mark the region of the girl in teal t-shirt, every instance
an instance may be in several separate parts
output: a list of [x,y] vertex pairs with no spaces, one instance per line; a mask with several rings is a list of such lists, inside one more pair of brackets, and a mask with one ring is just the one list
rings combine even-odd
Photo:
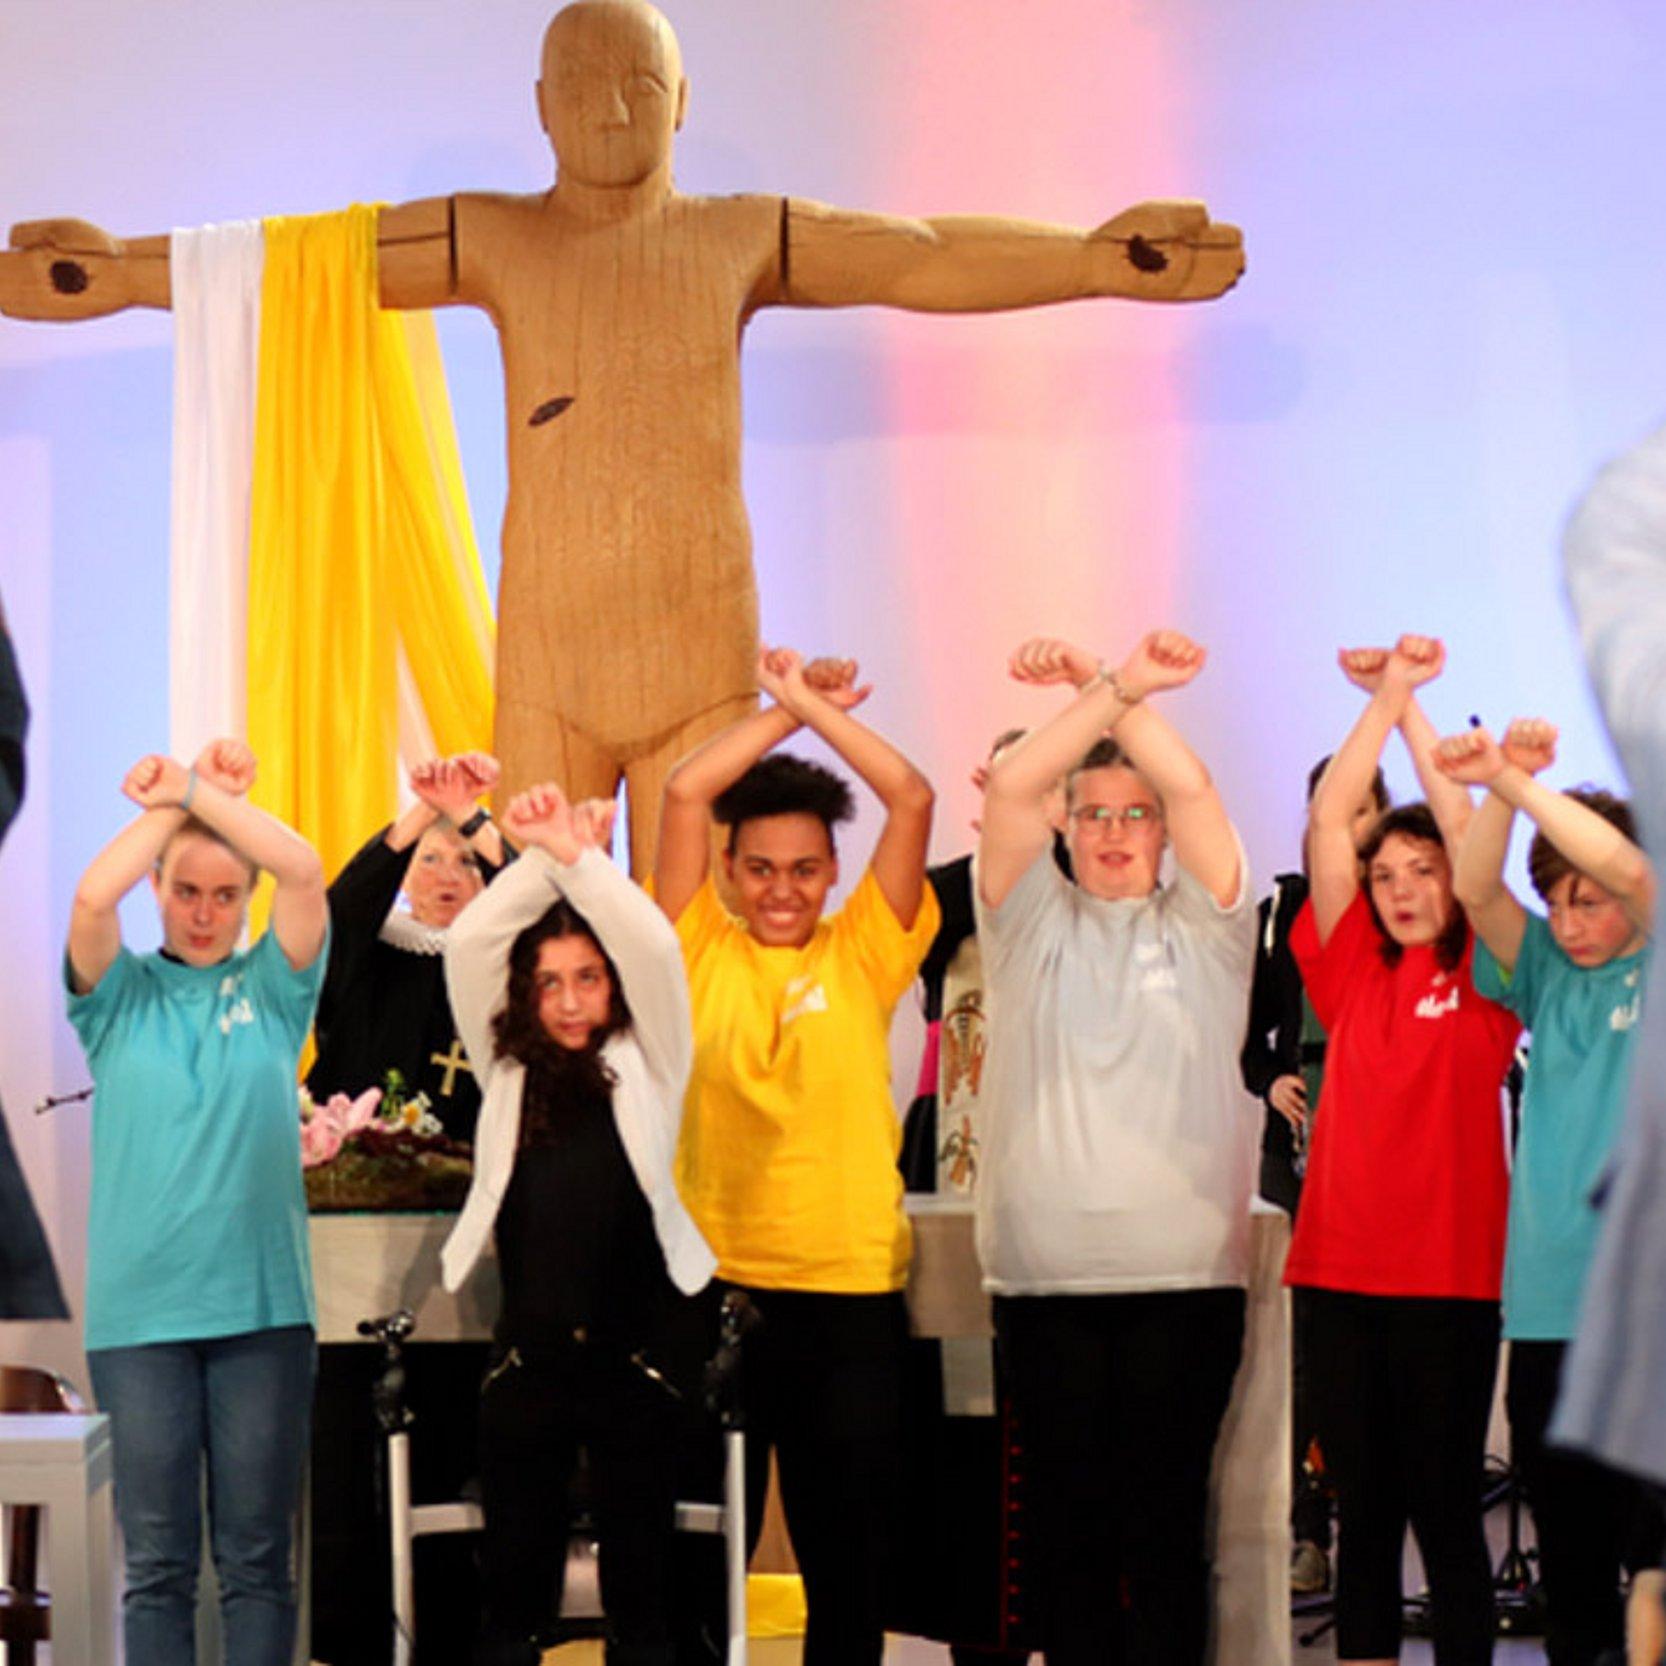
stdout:
[[[213,742],[190,769],[159,755],[140,760],[122,784],[141,813],[95,857],[76,890],[65,961],[71,1014],[96,1084],[85,1336],[95,1396],[111,1419],[117,1508],[125,1543],[124,1637],[128,1666],[179,1666],[193,1660],[204,1460],[228,1666],[279,1666],[292,1655],[295,1619],[291,1534],[308,1434],[314,1355],[312,1292],[299,1155],[297,1065],[323,977],[328,918],[321,862],[306,841],[246,801],[255,759],[239,741]],[[160,952],[136,956],[122,944],[117,905],[147,874],[158,902],[164,942]],[[249,950],[239,951],[250,893],[261,867],[276,879],[270,930]]]
[[[1558,794],[1534,779],[1554,761],[1556,730],[1546,722],[1512,723],[1501,745],[1480,728],[1452,737],[1440,745],[1440,766],[1455,779],[1488,789],[1460,850],[1454,884],[1480,940],[1473,969],[1476,988],[1518,1014],[1533,1036],[1512,1178],[1504,1283],[1504,1332],[1511,1345],[1506,1394],[1515,1463],[1526,1485],[1537,1527],[1550,1659],[1580,1665],[1624,1644],[1618,1573],[1639,1503],[1629,1481],[1587,1459],[1549,1448],[1545,1438],[1598,1229],[1591,1198],[1620,1131],[1650,946],[1655,880],[1625,802],[1589,788]],[[1517,809],[1538,824],[1528,859],[1531,882],[1548,908],[1548,918],[1529,913],[1503,883],[1503,866]]]

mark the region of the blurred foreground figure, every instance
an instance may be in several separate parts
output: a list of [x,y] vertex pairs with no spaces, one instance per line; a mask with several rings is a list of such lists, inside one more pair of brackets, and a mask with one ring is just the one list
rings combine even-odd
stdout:
[[[0,1319],[65,1319],[69,1317],[45,1236],[14,1154],[4,1119],[0,1114]],[[0,604],[0,841],[21,806],[25,779],[24,741],[29,715],[18,665]]]

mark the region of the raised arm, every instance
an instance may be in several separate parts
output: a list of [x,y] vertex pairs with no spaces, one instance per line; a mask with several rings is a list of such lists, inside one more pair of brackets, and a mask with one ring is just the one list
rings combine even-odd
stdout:
[[[1117,738],[1134,765],[1158,791],[1176,863],[1206,888],[1223,909],[1235,901],[1243,882],[1238,842],[1209,771],[1177,730],[1142,699],[1117,725]],[[1206,650],[1177,632],[1161,631],[1145,637],[1118,677],[1124,688],[1150,692],[1182,686],[1202,671]]]
[[795,199],[789,204],[783,301],[804,306],[891,305],[920,311],[967,312],[1013,309],[1105,295],[1155,301],[1206,300],[1230,290],[1244,269],[1242,238],[1236,227],[1212,223],[1202,202],[1156,201],[1134,206],[1092,231],[983,215],[914,219],[843,210]]
[[[187,812],[175,805],[145,808],[96,855],[78,882],[72,904],[67,949],[75,992],[85,995],[98,985],[121,949],[121,934],[118,908],[122,899],[154,868],[170,838],[185,822]],[[149,757],[136,764],[123,781],[122,792],[139,803],[139,793],[152,778],[157,760]]]
[[[1439,733],[1424,711],[1414,692],[1407,700],[1399,728],[1420,785],[1449,852],[1457,852],[1475,808],[1467,788],[1440,769],[1435,754],[1440,742]],[[1444,662],[1444,649],[1436,639],[1404,637],[1396,653],[1411,652],[1423,665],[1433,660],[1435,668],[1428,676],[1437,675]]]
[[655,897],[668,919],[675,921],[700,889],[709,871],[712,849],[712,805],[716,798],[750,767],[798,728],[798,721],[778,705],[750,713],[711,738],[673,767],[664,789],[655,866]]
[[595,799],[569,809],[558,787],[548,783],[516,797],[505,819],[513,838],[549,857],[555,884],[582,915],[618,970],[635,1037],[656,1076],[669,1094],[680,1099],[692,1064],[692,1027],[684,961],[677,934],[661,910],[606,854],[615,807]]
[[[709,870],[712,847],[712,803],[757,761],[799,729],[801,721],[778,703],[748,715],[712,737],[676,765],[667,779],[663,798],[655,866],[655,898],[670,920],[675,921],[698,891]],[[848,710],[866,698],[869,689],[855,687],[854,661],[819,659],[804,667],[804,678],[811,688]],[[760,667],[770,651],[760,653]]]
[[[1455,782],[1488,790],[1458,846],[1453,866],[1453,889],[1474,930],[1507,974],[1514,970],[1527,924],[1527,911],[1505,883],[1504,871],[1516,806],[1511,798],[1497,790],[1497,781],[1511,768],[1497,742],[1484,728],[1473,728],[1440,740],[1434,756],[1438,768]],[[1554,754],[1554,730],[1550,730],[1550,740],[1544,749],[1546,765]]]
[[1229,901],[1238,886],[1236,844],[1206,770],[1170,725],[1151,711],[1135,711],[1148,694],[1188,683],[1202,667],[1205,651],[1177,632],[1163,631],[1145,636],[1118,670],[1110,672],[1085,649],[1059,639],[1039,638],[1026,642],[1013,655],[1008,668],[1016,680],[1037,685],[1069,683],[1078,690],[1077,699],[1002,755],[990,769],[979,848],[979,888],[985,904],[996,907],[1053,839],[1049,795],[1102,735],[1112,730],[1163,799],[1169,817],[1171,791],[1180,823],[1168,825],[1178,860],[1215,894]]
[[412,768],[409,780],[417,800],[389,830],[384,842],[396,852],[414,844],[439,817],[444,816],[460,834],[472,824],[473,830],[462,835],[472,849],[494,868],[500,868],[508,857],[499,830],[480,801],[500,779],[498,760],[485,753],[472,752],[445,759],[431,759]]
[[[849,707],[810,684],[799,656],[791,650],[766,650],[761,659],[760,685],[793,720],[816,733],[872,790],[885,809],[885,821],[868,866],[899,922],[908,930],[914,923],[924,891],[926,856],[935,796],[929,781],[895,746],[851,715]],[[850,663],[847,686],[854,683],[855,665]]]
[[190,811],[250,862],[271,873],[275,883],[270,926],[290,966],[298,971],[310,965],[323,947],[328,924],[327,896],[322,864],[315,850],[303,837],[226,785],[204,766],[204,759],[217,754],[222,760],[240,754],[247,757],[248,779],[253,778],[253,758],[239,741],[213,742],[189,772],[174,760],[157,757],[145,761],[154,767],[140,790],[128,793],[146,808],[174,807]]
[[1359,891],[1359,863],[1352,830],[1352,817],[1369,793],[1389,733],[1400,728],[1426,792],[1450,858],[1454,861],[1469,814],[1468,791],[1441,774],[1433,759],[1439,737],[1415,703],[1415,691],[1439,674],[1444,665],[1444,648],[1438,639],[1405,634],[1392,650],[1377,648],[1342,650],[1337,660],[1348,679],[1372,698],[1327,768],[1309,805],[1308,850],[1313,903],[1320,940],[1326,940]]
[[[1489,800],[1496,798],[1511,811],[1524,811],[1572,867],[1605,889],[1621,904],[1634,928],[1651,933],[1657,888],[1653,866],[1644,851],[1603,816],[1570,795],[1553,790],[1537,779],[1555,759],[1556,727],[1539,719],[1512,722],[1495,760],[1490,756]],[[1443,763],[1448,743],[1442,742]]]

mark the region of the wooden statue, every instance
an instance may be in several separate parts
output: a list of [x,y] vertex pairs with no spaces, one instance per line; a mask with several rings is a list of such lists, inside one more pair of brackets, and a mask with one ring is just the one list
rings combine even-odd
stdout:
[[[677,758],[750,707],[756,692],[757,601],[741,482],[740,331],[760,307],[883,304],[923,311],[986,312],[1109,294],[1154,301],[1203,300],[1223,294],[1243,271],[1241,236],[1190,201],[1142,203],[1090,232],[998,218],[905,219],[768,196],[698,197],[674,189],[671,154],[689,95],[672,26],[647,0],[577,0],[555,15],[544,40],[537,104],[557,161],[554,187],[536,195],[468,193],[389,208],[380,217],[380,299],[391,308],[479,305],[499,329],[506,380],[509,484],[499,602],[496,750],[509,793],[554,775],[574,798],[611,795],[622,776],[629,790],[633,867],[650,867],[663,777]],[[170,302],[168,243],[163,236],[120,242],[82,221],[49,219],[12,227],[12,253],[0,255],[0,311],[22,318],[71,320]]]

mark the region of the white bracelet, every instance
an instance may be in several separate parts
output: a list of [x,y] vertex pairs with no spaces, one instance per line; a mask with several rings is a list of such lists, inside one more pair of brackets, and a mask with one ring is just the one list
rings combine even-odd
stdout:
[[197,772],[193,764],[188,771],[186,786],[179,807],[184,811],[189,812],[198,782]]

